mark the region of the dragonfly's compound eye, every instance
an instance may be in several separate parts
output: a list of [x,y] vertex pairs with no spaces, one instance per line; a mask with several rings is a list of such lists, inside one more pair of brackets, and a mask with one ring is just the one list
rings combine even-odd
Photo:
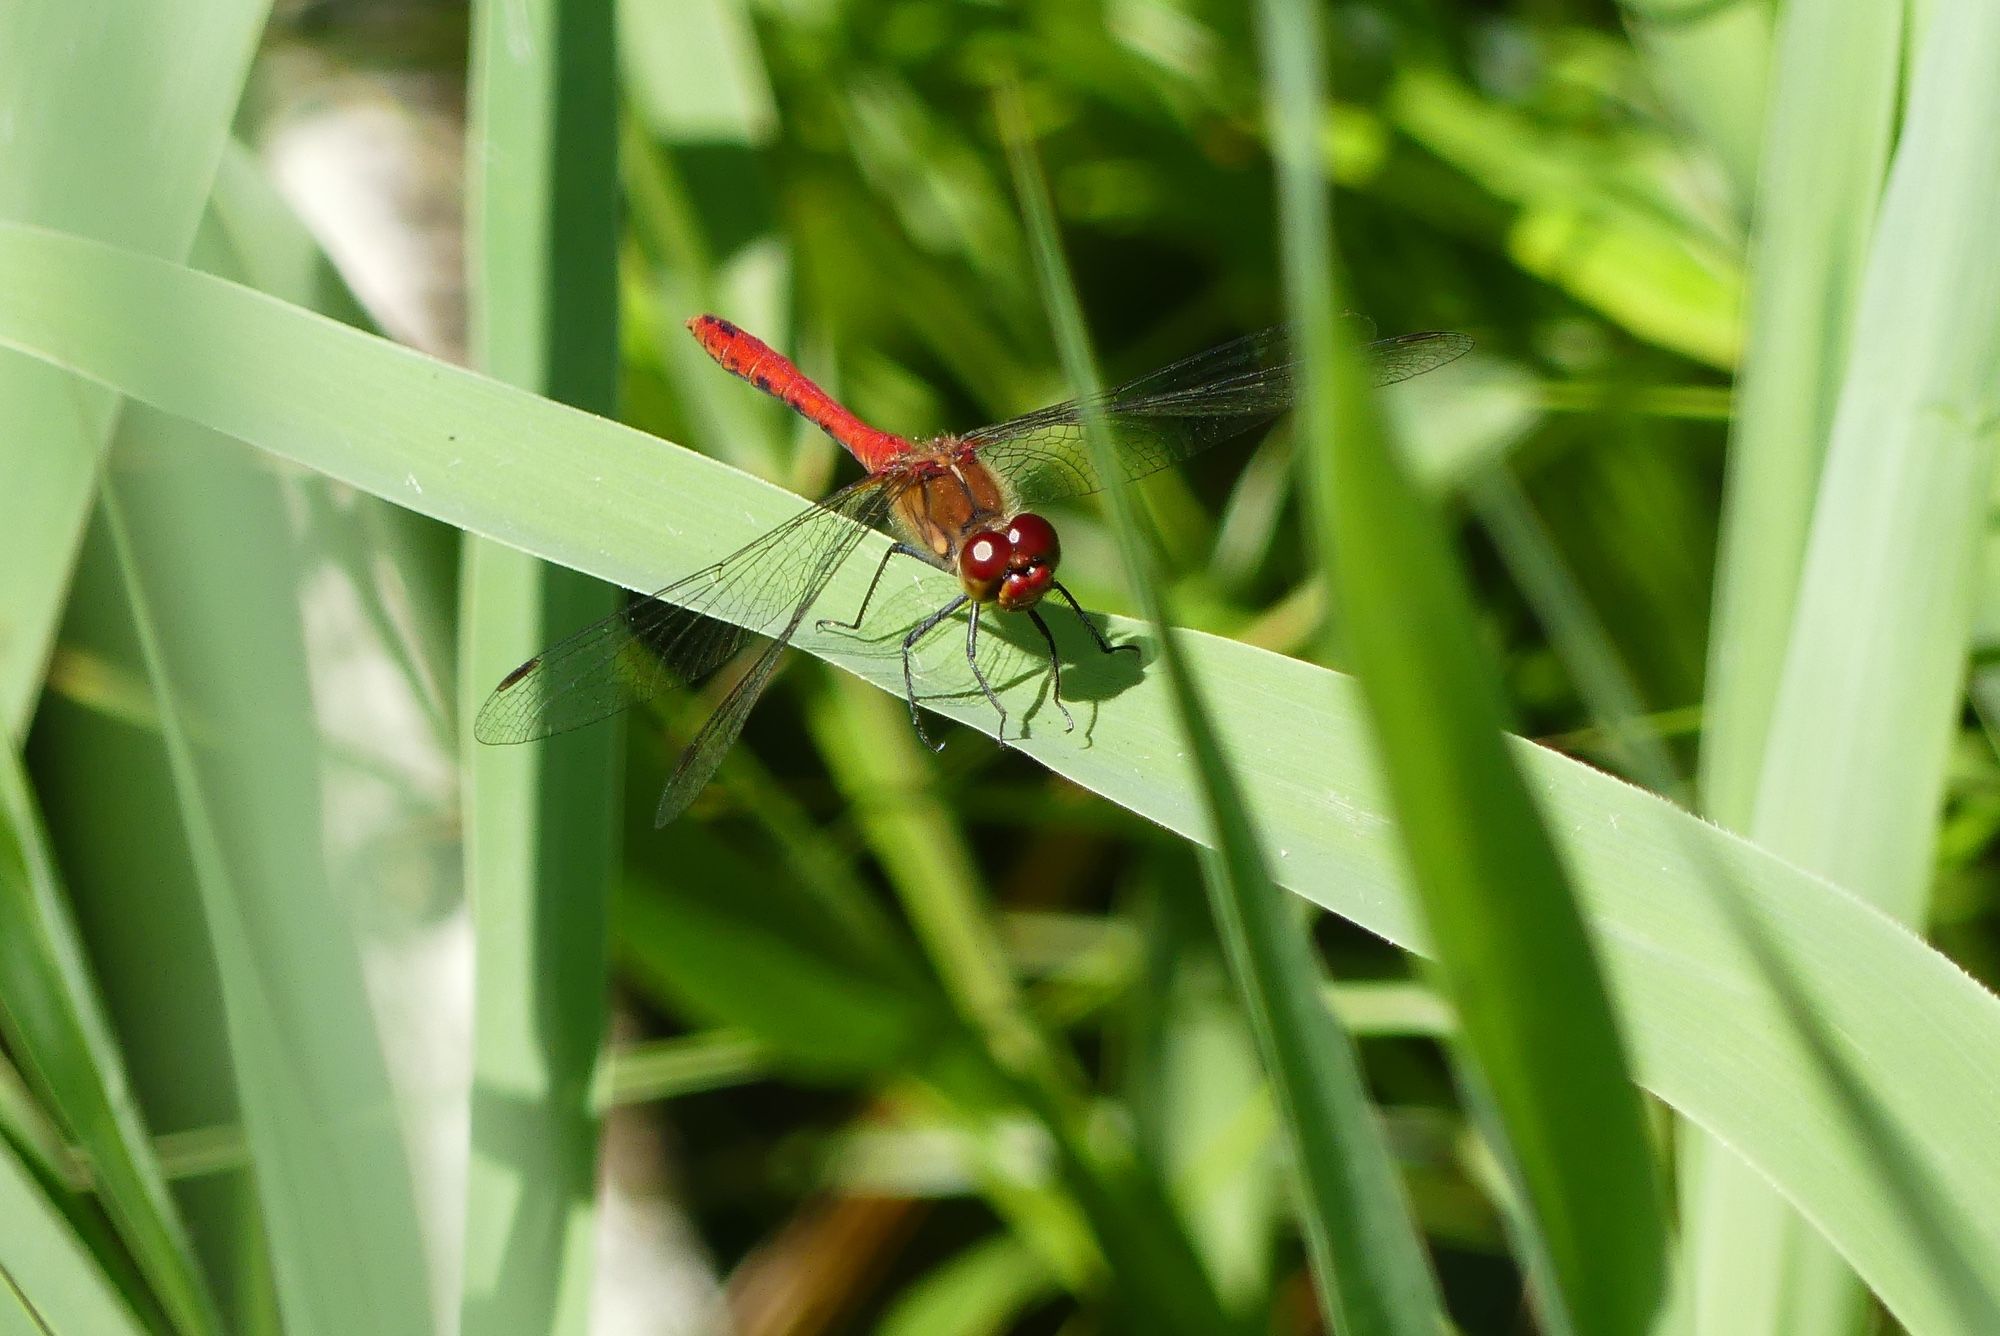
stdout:
[[1008,549],[1006,574],[997,591],[997,601],[1002,608],[1011,610],[1032,607],[1053,585],[1055,568],[1060,558],[1060,544],[1054,526],[1042,516],[1023,512],[1010,522],[1006,535]]
[[961,544],[958,558],[959,576],[969,595],[977,602],[991,602],[1008,572],[1010,547],[1007,537],[994,531],[981,531],[972,535]]
[[1054,526],[1047,519],[1032,513],[1022,513],[1014,518],[1008,527],[1006,538],[1010,551],[1009,569],[1016,571],[1025,571],[1038,567],[1045,567],[1052,574],[1060,559],[1060,543]]

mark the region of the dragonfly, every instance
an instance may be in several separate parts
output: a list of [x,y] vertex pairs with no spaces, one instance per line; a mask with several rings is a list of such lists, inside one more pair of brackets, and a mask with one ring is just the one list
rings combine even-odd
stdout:
[[[739,655],[755,627],[768,639],[686,745],[656,809],[656,827],[677,819],[710,780],[829,582],[872,532],[892,536],[852,617],[817,619],[817,630],[858,633],[884,573],[899,556],[955,574],[961,592],[908,629],[900,642],[905,693],[918,737],[937,750],[920,717],[912,659],[923,641],[958,613],[965,613],[965,653],[974,681],[997,713],[1003,739],[1008,715],[977,659],[982,612],[1023,613],[1047,647],[1048,697],[1071,730],[1075,722],[1061,696],[1061,659],[1041,605],[1052,596],[1068,606],[1104,655],[1138,649],[1112,643],[1056,576],[1062,551],[1056,527],[1037,508],[1143,478],[1278,420],[1296,399],[1297,365],[1288,333],[1281,327],[1239,338],[1093,396],[1067,401],[978,429],[917,440],[873,427],[848,410],[778,351],[721,317],[700,314],[686,326],[719,366],[788,406],[850,452],[866,473],[743,547],[555,644],[505,675],[481,708],[473,732],[483,744],[518,744],[583,727],[667,692],[692,690]],[[1364,350],[1376,386],[1399,382],[1453,362],[1473,346],[1463,333],[1431,331],[1379,339]],[[1082,437],[1086,414],[1102,418],[1115,439],[1116,476],[1101,475]]]

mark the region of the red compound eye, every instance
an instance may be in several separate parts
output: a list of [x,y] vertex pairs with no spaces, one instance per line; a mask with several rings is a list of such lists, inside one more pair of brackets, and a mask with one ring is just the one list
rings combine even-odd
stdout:
[[962,543],[958,556],[958,565],[961,581],[969,594],[978,602],[991,601],[1009,567],[1009,545],[1006,537],[993,531],[983,531],[974,534]]
[[1021,513],[1010,522],[1005,538],[1011,551],[1010,568],[1019,571],[1034,566],[1045,566],[1052,573],[1060,558],[1060,543],[1054,526],[1047,520],[1032,513]]

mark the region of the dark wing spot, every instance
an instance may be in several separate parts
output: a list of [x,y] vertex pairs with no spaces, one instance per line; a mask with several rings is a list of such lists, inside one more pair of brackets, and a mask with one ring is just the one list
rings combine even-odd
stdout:
[[539,655],[520,665],[505,676],[495,689],[496,693],[504,692],[517,684],[540,665],[541,661]]

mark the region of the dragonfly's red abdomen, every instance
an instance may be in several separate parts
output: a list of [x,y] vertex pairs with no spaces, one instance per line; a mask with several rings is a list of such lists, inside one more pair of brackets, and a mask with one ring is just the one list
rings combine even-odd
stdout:
[[723,368],[783,402],[825,432],[855,456],[870,473],[884,472],[911,449],[909,440],[870,426],[827,394],[786,357],[752,335],[720,317],[706,314],[691,318],[686,324],[703,348]]

